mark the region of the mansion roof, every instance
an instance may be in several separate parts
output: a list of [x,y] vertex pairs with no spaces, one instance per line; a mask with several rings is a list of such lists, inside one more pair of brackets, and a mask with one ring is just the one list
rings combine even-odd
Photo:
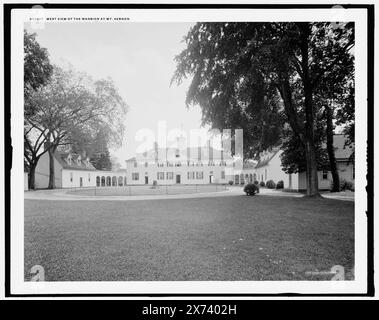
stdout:
[[183,149],[167,148],[161,148],[151,149],[145,152],[141,153],[136,153],[136,156],[130,158],[126,160],[126,162],[145,161],[154,160],[158,158],[159,161],[177,161],[190,160],[194,161],[199,160],[224,160],[233,159],[233,157],[228,153],[212,147],[188,147]]

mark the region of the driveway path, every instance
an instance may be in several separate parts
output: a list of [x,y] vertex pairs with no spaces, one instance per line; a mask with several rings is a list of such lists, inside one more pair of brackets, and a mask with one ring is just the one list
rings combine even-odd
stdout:
[[[24,194],[24,199],[37,200],[67,200],[72,201],[79,200],[86,201],[90,200],[111,201],[122,201],[145,200],[174,199],[206,198],[211,197],[239,196],[244,194],[243,187],[232,186],[228,186],[226,191],[208,192],[202,192],[183,194],[167,194],[147,195],[103,196],[85,195],[72,193],[70,189],[39,190],[35,191],[26,191]],[[279,190],[261,188],[258,196],[292,197],[300,198],[304,196],[303,194],[295,192],[286,192]],[[350,201],[354,201],[354,192],[348,192],[332,193],[328,192],[322,194],[323,197],[331,199]]]

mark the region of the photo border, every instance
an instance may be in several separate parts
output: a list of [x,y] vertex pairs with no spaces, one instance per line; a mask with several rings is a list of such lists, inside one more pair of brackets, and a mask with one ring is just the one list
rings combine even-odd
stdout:
[[367,198],[367,293],[335,293],[327,294],[287,293],[253,294],[243,293],[212,293],[187,294],[183,293],[113,294],[102,293],[50,294],[15,294],[11,292],[11,271],[10,267],[11,241],[11,219],[10,196],[12,157],[11,124],[10,120],[11,116],[11,83],[11,9],[30,9],[35,5],[41,5],[48,9],[180,9],[331,9],[334,5],[322,4],[201,4],[102,4],[98,3],[90,4],[56,4],[36,3],[32,4],[3,4],[4,20],[4,135],[5,207],[5,297],[343,297],[374,296],[374,232],[373,209],[374,203],[373,196],[374,152],[373,148],[374,138],[374,20],[374,4],[337,4],[347,8],[367,9],[367,142],[367,184],[366,188]]

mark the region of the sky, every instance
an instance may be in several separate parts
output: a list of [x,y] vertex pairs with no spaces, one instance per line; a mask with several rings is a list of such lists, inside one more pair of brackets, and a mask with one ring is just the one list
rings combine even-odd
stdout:
[[186,80],[178,87],[175,83],[170,87],[170,81],[175,70],[176,64],[174,58],[186,45],[181,41],[194,23],[144,23],[140,22],[128,23],[98,23],[55,23],[45,24],[45,28],[33,30],[26,24],[26,30],[37,33],[37,40],[41,46],[47,48],[52,63],[63,67],[69,64],[77,71],[85,72],[95,79],[112,78],[122,97],[129,107],[125,122],[126,130],[123,147],[117,150],[111,150],[112,155],[116,156],[120,164],[124,166],[125,160],[133,156],[142,142],[136,140],[136,135],[142,128],[151,129],[157,135],[158,121],[166,121],[168,131],[177,128],[188,132],[192,129],[197,129],[201,127],[201,111],[198,106],[187,108],[184,101],[190,81]]

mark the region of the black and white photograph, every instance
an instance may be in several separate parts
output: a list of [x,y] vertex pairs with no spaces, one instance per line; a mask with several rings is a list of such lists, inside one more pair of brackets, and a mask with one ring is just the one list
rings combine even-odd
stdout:
[[11,244],[11,293],[18,294],[211,294],[366,294],[369,286],[368,243],[368,134],[370,109],[368,97],[368,9],[338,5],[321,8],[200,8],[79,8],[55,8],[37,4],[30,8],[16,8],[11,11],[10,99],[12,148],[10,236]]

